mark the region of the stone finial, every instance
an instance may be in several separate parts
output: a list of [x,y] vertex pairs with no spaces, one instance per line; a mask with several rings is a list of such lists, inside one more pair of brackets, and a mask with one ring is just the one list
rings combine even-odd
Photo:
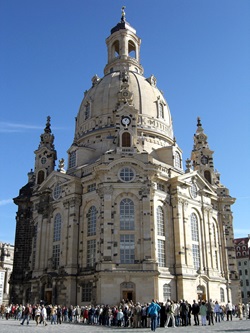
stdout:
[[191,171],[191,160],[190,159],[186,159],[186,168],[185,172],[187,173]]
[[47,118],[46,126],[44,130],[45,133],[51,133],[51,130],[50,125],[51,127],[50,122],[51,118],[49,115]]
[[59,160],[59,162],[58,171],[62,173],[66,173],[66,171],[64,169],[64,159],[63,158]]

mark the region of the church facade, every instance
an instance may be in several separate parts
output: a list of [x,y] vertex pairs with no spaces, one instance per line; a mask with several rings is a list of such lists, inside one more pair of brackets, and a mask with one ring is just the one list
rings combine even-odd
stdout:
[[93,76],[91,88],[86,91],[76,118],[74,139],[68,151],[68,163],[66,167],[62,158],[56,170],[55,163],[57,156],[49,116],[35,155],[35,169],[28,174],[28,182],[14,199],[17,207],[14,266],[10,282],[12,300],[16,303],[36,303],[41,300],[54,304],[117,304],[123,299],[130,299],[134,301],[147,302],[154,298],[164,303],[169,297],[174,300],[213,299],[223,303],[229,301],[238,302],[240,296],[238,275],[234,248],[233,219],[231,207],[235,201],[225,186],[221,184],[219,174],[214,170],[213,155],[199,117],[191,156],[183,168],[182,151],[175,140],[169,107],[153,76],[145,79],[140,61],[140,48],[141,40],[132,26],[126,22],[124,10],[121,20],[112,30],[106,41],[108,56],[103,77]]

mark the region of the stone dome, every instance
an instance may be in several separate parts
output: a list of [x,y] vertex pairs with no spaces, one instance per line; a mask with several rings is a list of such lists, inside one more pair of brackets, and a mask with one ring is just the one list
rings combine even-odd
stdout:
[[[122,91],[121,86],[121,73],[118,71],[108,74],[101,79],[97,79],[92,88],[87,91],[81,104],[77,118],[76,135],[78,138],[89,130],[92,130],[98,119],[110,119],[110,123],[102,124],[106,126],[113,124],[114,110],[118,109],[119,97],[119,93]],[[162,126],[157,130],[171,139],[173,139],[173,133],[171,116],[169,108],[167,103],[159,89],[155,85],[155,78],[151,76],[148,80],[143,76],[134,72],[129,72],[128,87],[127,91],[132,94],[131,103],[138,113],[139,117],[144,117],[153,121],[158,118]],[[142,129],[148,131],[155,131],[155,128],[149,126],[144,123],[138,123],[138,126]],[[91,110],[91,117],[87,116],[89,107]],[[92,125],[86,126],[91,123]]]
[[125,116],[133,129],[131,144],[135,146],[142,141],[150,142],[146,149],[149,153],[153,150],[174,144],[174,138],[171,115],[168,105],[162,93],[156,86],[156,78],[152,75],[148,78],[143,77],[143,69],[140,63],[140,47],[141,39],[136,35],[136,31],[126,21],[122,21],[111,30],[111,34],[106,40],[108,51],[108,62],[104,69],[104,78],[99,78],[96,74],[92,79],[92,86],[89,90],[85,92],[76,120],[74,144],[76,146],[87,147],[96,150],[101,154],[108,150],[114,150],[119,144],[119,132],[124,129],[123,119]]

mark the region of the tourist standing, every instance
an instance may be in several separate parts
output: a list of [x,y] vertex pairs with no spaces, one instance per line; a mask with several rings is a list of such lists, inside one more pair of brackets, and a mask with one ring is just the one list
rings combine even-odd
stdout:
[[202,303],[200,307],[200,311],[202,326],[206,326],[206,322],[207,310],[207,306],[206,306],[204,301],[202,301]]
[[195,324],[193,325],[198,326],[199,324],[199,313],[200,309],[199,304],[195,301],[197,300],[193,300],[193,303],[191,307],[191,312],[194,318],[194,320]]
[[159,312],[161,308],[155,301],[156,300],[152,300],[151,304],[149,305],[148,312],[149,316],[150,314],[151,322],[151,331],[156,331],[157,325],[158,312]]
[[42,305],[41,315],[42,319],[41,324],[42,322],[44,326],[47,326],[47,311],[44,305]]
[[227,320],[228,322],[230,317],[231,322],[232,320],[232,312],[233,308],[231,303],[230,302],[229,300],[226,306]]

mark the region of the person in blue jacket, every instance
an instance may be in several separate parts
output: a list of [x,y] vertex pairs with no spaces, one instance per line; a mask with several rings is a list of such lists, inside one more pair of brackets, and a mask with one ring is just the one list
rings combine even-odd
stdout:
[[148,315],[150,316],[151,320],[151,331],[156,331],[157,326],[157,322],[158,314],[161,309],[161,307],[156,303],[154,298],[149,306],[148,311]]

